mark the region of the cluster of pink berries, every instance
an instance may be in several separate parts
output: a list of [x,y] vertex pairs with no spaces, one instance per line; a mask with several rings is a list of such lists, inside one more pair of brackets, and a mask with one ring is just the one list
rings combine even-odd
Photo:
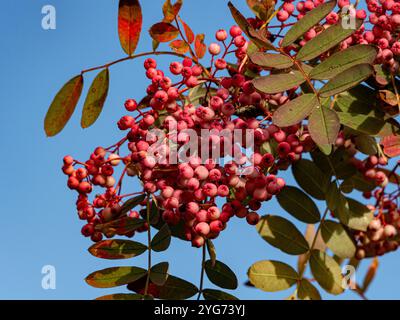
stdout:
[[[365,20],[367,26],[365,24],[349,38],[342,42],[341,49],[343,50],[350,46],[357,44],[374,44],[379,48],[376,63],[385,65],[392,73],[397,73],[399,69],[400,45],[399,35],[400,21],[400,2],[397,0],[367,0],[367,6],[368,12],[362,9],[354,9],[350,0],[338,0],[338,7],[342,9],[349,8],[345,13],[349,14],[358,19]],[[290,27],[293,23],[285,23],[291,16],[298,20],[302,19],[305,14],[326,1],[322,0],[314,0],[300,1],[295,4],[293,0],[287,0],[284,4],[281,10],[277,13],[277,18],[281,23],[281,31],[285,28]],[[318,25],[310,29],[303,37],[298,46],[294,44],[284,49],[288,52],[292,50],[296,52],[309,41],[331,25],[338,23],[341,14],[333,11],[326,17],[324,25]],[[366,29],[369,25],[373,28],[370,30]]]
[[[260,106],[263,100],[274,101],[277,106],[288,100],[284,94],[266,95],[256,92],[248,78],[226,63],[225,58],[232,49],[239,61],[244,58],[247,42],[242,35],[241,29],[234,25],[229,32],[231,39],[227,44],[228,32],[220,29],[215,36],[225,49],[221,52],[221,45],[214,43],[208,47],[215,66],[205,75],[203,68],[188,58],[170,63],[170,73],[181,78],[174,82],[159,69],[155,60],[150,58],[144,61],[147,78],[152,82],[147,88],[148,105],[140,109],[136,100],[130,99],[125,102],[126,111],[136,114],[123,116],[118,122],[118,129],[127,132],[125,137],[110,148],[97,147],[84,164],[69,157],[65,157],[63,170],[68,176],[68,186],[79,193],[77,204],[79,217],[87,222],[81,232],[86,236],[90,236],[94,242],[102,239],[102,233],[95,228],[97,224],[109,222],[121,218],[121,206],[126,195],[120,193],[124,176],[138,176],[143,185],[142,193],[152,194],[156,199],[164,221],[171,225],[183,223],[187,239],[196,247],[202,246],[206,238],[215,238],[225,228],[228,221],[234,216],[245,218],[249,224],[254,225],[259,221],[258,211],[264,201],[268,201],[285,186],[285,180],[276,176],[278,170],[286,170],[291,163],[300,159],[303,152],[308,152],[315,146],[306,130],[299,125],[286,128],[280,128],[270,123],[272,116],[268,113],[262,121],[252,117],[236,117],[234,114],[238,108],[250,105]],[[159,143],[163,141],[172,142],[179,149],[189,143],[190,137],[186,130],[192,130],[198,134],[200,149],[219,149],[220,157],[203,159],[196,155],[191,155],[187,161],[172,162],[176,155],[168,143]],[[184,92],[208,81],[218,84],[218,89],[209,90],[202,104],[194,105],[181,98]],[[233,140],[234,134],[228,138],[220,133],[238,130],[251,129],[254,134],[253,153],[248,158],[242,151],[248,147],[245,137],[240,144]],[[103,188],[106,192],[95,197],[92,203],[87,199],[94,185]],[[114,168],[122,163],[125,167],[118,181],[114,177]],[[215,77],[216,71],[229,70],[231,76],[219,78]],[[210,132],[206,141],[200,134],[205,128]],[[125,143],[129,153],[121,157],[121,148]],[[220,209],[216,203],[218,197],[226,200]],[[127,214],[132,218],[139,218],[138,211],[132,211]],[[157,129],[164,134],[161,138],[151,130]],[[234,159],[221,164],[223,157]],[[265,150],[266,143],[274,147]],[[226,150],[227,143],[233,146]],[[115,234],[104,234],[109,237]]]
[[382,187],[386,187],[389,182],[387,175],[383,171],[379,170],[379,166],[384,166],[388,163],[386,158],[382,156],[378,158],[376,155],[372,155],[361,161],[361,160],[352,157],[352,162],[355,166],[358,171],[362,173],[364,177],[367,181],[371,181],[375,183],[375,185]]
[[363,36],[366,42],[376,44],[380,50],[377,59],[377,63],[386,65],[393,73],[397,73],[399,70],[400,44],[399,36],[400,22],[400,1],[396,0],[367,0],[367,6],[370,13],[368,22],[373,25],[372,30],[364,32]]
[[361,259],[368,257],[380,256],[386,253],[394,251],[399,247],[400,243],[398,235],[400,231],[400,217],[396,200],[392,195],[384,195],[384,190],[380,189],[374,192],[374,196],[377,200],[378,204],[377,209],[373,206],[369,206],[370,210],[378,211],[378,214],[370,223],[366,232],[359,231],[355,232],[355,237],[357,244],[356,258]]

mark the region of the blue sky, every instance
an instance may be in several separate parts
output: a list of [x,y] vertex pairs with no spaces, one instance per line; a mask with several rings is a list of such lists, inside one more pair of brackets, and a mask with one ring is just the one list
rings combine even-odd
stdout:
[[[123,103],[127,97],[141,98],[147,85],[142,66],[142,60],[128,62],[112,67],[110,91],[102,116],[92,128],[83,131],[79,126],[82,101],[64,131],[55,138],[46,138],[43,129],[43,118],[54,95],[65,82],[85,68],[102,64],[124,56],[119,44],[116,27],[117,1],[99,0],[46,0],[31,0],[3,1],[0,16],[0,26],[2,37],[0,91],[1,147],[2,153],[0,170],[2,202],[1,262],[0,269],[1,278],[0,299],[91,299],[108,293],[125,292],[124,288],[102,290],[89,287],[83,280],[85,276],[95,270],[116,265],[145,265],[145,255],[132,260],[108,261],[94,258],[85,249],[92,243],[80,235],[81,223],[77,218],[74,207],[75,195],[66,188],[66,180],[60,169],[62,157],[66,154],[71,154],[84,160],[97,145],[110,145],[121,136],[114,123],[124,114]],[[243,221],[234,220],[215,242],[219,259],[227,263],[237,273],[240,283],[246,282],[246,270],[255,260],[274,259],[285,261],[295,266],[296,258],[287,255],[270,246],[259,237],[253,228]],[[226,7],[227,1],[186,1],[181,14],[196,31],[208,34],[207,41],[211,41],[215,31],[222,27],[228,28],[233,22]],[[197,284],[199,280],[201,252],[178,240],[174,240],[168,252],[155,255],[155,261],[170,261],[170,270],[172,274],[189,280]],[[400,285],[398,253],[394,253],[382,258],[378,276],[366,296],[377,299],[391,299],[400,298],[398,289]],[[145,32],[153,22],[160,21],[162,0],[142,1]],[[262,299],[283,298],[291,295],[291,290],[278,293],[267,293],[241,286],[235,294],[241,299]],[[44,31],[41,27],[42,7],[48,4],[55,6],[57,13],[57,30]],[[56,290],[44,290],[41,286],[42,275],[41,270],[44,265],[53,265],[57,271]],[[274,200],[263,206],[262,213],[286,215]],[[147,33],[143,32],[137,52],[151,50],[151,40]],[[248,14],[245,2],[236,0],[235,4]],[[96,74],[90,74],[85,79],[85,91]],[[341,298],[348,299],[357,299],[356,295],[347,291]],[[362,279],[367,261],[356,275]],[[168,63],[168,58],[159,58],[159,62]],[[141,235],[135,240],[145,240]],[[304,231],[304,225],[298,225]]]

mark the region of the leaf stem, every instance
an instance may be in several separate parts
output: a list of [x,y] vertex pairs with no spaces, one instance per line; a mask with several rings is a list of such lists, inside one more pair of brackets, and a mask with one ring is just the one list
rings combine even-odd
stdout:
[[329,211],[328,207],[327,206],[316,231],[311,245],[308,253],[304,262],[304,266],[300,275],[299,279],[302,279],[311,255],[311,253],[314,249],[318,235],[322,226],[322,224],[325,220]]
[[278,13],[283,7],[284,3],[282,3],[278,9],[274,11],[266,21],[261,27],[261,29],[263,29],[268,26],[268,25],[271,21]]
[[[125,57],[105,64],[100,66],[90,68],[82,70],[81,72],[82,76],[85,73],[101,69],[107,68],[118,63],[137,58],[147,56],[154,55],[158,56],[159,55],[170,55],[184,58],[188,57],[186,55],[175,52],[165,51],[152,51],[150,52],[145,52],[130,56]],[[206,68],[200,64],[197,62],[204,69]]]
[[152,263],[151,250],[152,252],[151,243],[151,235],[150,216],[150,197],[148,194],[147,199],[147,210],[146,219],[148,226],[147,234],[148,242],[148,265],[146,282],[145,287],[144,295],[147,295],[149,286],[151,269]]
[[201,271],[200,279],[199,292],[197,298],[197,300],[201,300],[200,299],[202,293],[204,281],[205,264],[206,254],[206,244],[204,244],[202,248],[202,254]]

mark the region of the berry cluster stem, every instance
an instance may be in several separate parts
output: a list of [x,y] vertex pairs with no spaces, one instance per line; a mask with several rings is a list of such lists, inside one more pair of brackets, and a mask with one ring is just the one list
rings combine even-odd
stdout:
[[147,295],[150,281],[150,276],[152,264],[152,260],[151,251],[152,251],[151,244],[151,236],[150,217],[150,197],[148,194],[147,201],[147,210],[146,219],[148,226],[147,234],[148,246],[148,265],[146,282],[145,287],[144,295]]
[[197,298],[197,300],[201,300],[200,299],[202,293],[204,281],[205,264],[206,256],[206,244],[204,244],[202,248],[202,255],[201,270],[200,279],[199,292]]

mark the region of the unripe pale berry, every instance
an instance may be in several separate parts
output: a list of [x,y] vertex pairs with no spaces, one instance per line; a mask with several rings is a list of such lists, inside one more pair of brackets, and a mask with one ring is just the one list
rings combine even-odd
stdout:
[[215,36],[218,41],[222,41],[226,40],[228,36],[226,31],[222,29],[221,29],[217,31]]
[[216,43],[212,43],[210,44],[208,49],[210,54],[213,55],[218,55],[221,51],[221,47]]
[[195,227],[195,229],[196,233],[202,236],[207,236],[210,232],[210,225],[208,223],[204,222],[199,222]]

